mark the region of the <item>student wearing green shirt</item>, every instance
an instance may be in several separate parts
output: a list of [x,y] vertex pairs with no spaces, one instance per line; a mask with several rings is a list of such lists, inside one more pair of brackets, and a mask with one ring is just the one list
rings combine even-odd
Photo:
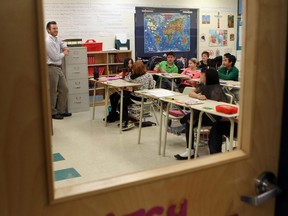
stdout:
[[236,61],[236,57],[233,55],[226,55],[228,56],[224,56],[223,62],[223,66],[218,69],[218,73],[219,79],[227,80],[231,80],[238,81],[239,74],[239,70],[235,65]]
[[[161,62],[155,66],[154,71],[158,72],[159,73],[178,73],[178,68],[174,63],[175,59],[175,55],[173,52],[169,52],[168,54],[167,52],[167,61],[163,61]],[[162,86],[161,84],[160,88],[169,89],[170,91],[172,85],[171,81],[167,79],[163,79],[162,82]],[[178,88],[177,87],[175,83],[174,84],[174,89]],[[159,85],[159,80],[158,78],[157,85]]]

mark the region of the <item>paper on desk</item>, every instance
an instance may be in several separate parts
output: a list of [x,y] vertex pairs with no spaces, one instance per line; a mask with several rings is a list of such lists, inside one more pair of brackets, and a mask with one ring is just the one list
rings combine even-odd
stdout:
[[112,77],[108,77],[107,79],[108,81],[117,80],[121,78],[117,76],[116,76]]
[[156,90],[151,90],[149,93],[152,95],[160,98],[161,97],[166,97],[175,95],[173,92],[165,90],[166,89],[154,89]]
[[190,99],[186,101],[185,102],[186,105],[190,105],[203,104],[204,102],[204,101],[197,99],[192,99],[194,98]]
[[182,74],[174,73],[164,73],[161,75],[165,77],[172,78],[182,76],[184,76]]

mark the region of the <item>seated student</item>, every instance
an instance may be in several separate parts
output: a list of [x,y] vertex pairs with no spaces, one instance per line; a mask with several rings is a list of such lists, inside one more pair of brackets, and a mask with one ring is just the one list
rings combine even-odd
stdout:
[[215,69],[216,65],[217,64],[213,61],[215,60],[210,59],[209,56],[209,52],[207,51],[203,51],[201,55],[202,60],[201,60],[199,65],[199,69],[201,69],[208,66],[210,67],[214,67]]
[[220,79],[227,80],[231,80],[238,81],[239,74],[239,70],[238,69],[235,65],[236,61],[236,57],[235,56],[230,54],[231,55],[224,55],[223,64],[223,66],[218,69],[218,74]]
[[[219,82],[219,79],[216,68],[208,67],[202,69],[200,77],[200,82],[203,84],[198,85],[195,90],[192,90],[189,94],[190,97],[199,99],[200,100],[204,100],[209,99],[218,101],[227,102],[226,96]],[[180,124],[185,124],[186,142],[187,147],[185,152],[173,156],[178,160],[187,160],[189,153],[193,159],[194,155],[194,144],[193,146],[194,138],[194,133],[192,133],[192,149],[190,153],[188,148],[189,144],[189,133],[190,121],[189,123],[190,116],[190,112],[180,120]],[[198,126],[199,111],[193,110],[193,129]],[[203,126],[210,126],[213,122],[207,115],[203,114],[202,123]],[[222,118],[213,114],[213,118],[218,121]]]
[[134,62],[132,58],[125,58],[123,64],[123,70],[122,72],[118,74],[118,76],[123,77],[125,77],[128,73],[132,71],[132,67]]
[[[213,123],[209,135],[209,139],[208,143],[210,154],[221,153],[222,151],[222,147],[223,135],[227,136],[228,138],[230,135],[230,128],[231,124],[230,121],[222,121],[222,120]],[[235,119],[234,128],[234,137],[237,137],[237,131],[238,123],[238,119]]]
[[[141,60],[137,60],[133,65],[132,68],[132,72],[129,73],[125,78],[125,80],[136,83],[140,83],[143,85],[138,87],[134,87],[134,90],[151,89],[154,87],[154,82],[153,78],[151,74],[146,73],[146,69],[145,66]],[[135,125],[129,124],[128,109],[128,105],[132,104],[133,103],[131,99],[141,101],[141,97],[140,97],[136,95],[132,92],[124,89],[123,93],[124,97],[123,98],[123,123],[122,127],[124,131],[125,130],[134,126]],[[114,92],[114,93],[110,95],[110,102],[112,110],[111,111],[107,117],[107,122],[114,122],[118,120],[119,120],[119,115],[117,111],[118,104],[120,100],[121,96],[118,92]]]
[[228,53],[225,53],[223,56],[223,58],[221,62],[221,66],[220,64],[218,68],[217,70],[218,70],[222,67],[224,67],[223,63],[225,58],[227,58],[232,54]]
[[[175,55],[173,52],[169,52],[168,54],[167,52],[167,61],[162,61],[158,64],[155,66],[154,71],[158,72],[159,73],[178,73],[178,68],[174,63],[175,59]],[[162,81],[162,85],[160,87],[159,85],[160,81],[159,83],[160,78],[159,80],[158,78],[157,82],[157,86],[158,86],[161,88],[168,89],[170,90],[172,86],[172,82],[171,81],[167,79],[163,79]],[[177,87],[175,83],[174,84],[174,89],[178,88]]]
[[179,86],[179,92],[181,92],[182,93],[185,87],[189,86],[190,87],[195,87],[197,83],[197,81],[193,81],[192,79],[195,79],[200,77],[200,70],[197,70],[198,64],[199,66],[199,61],[195,58],[191,58],[190,60],[189,58],[188,65],[189,67],[184,70],[181,74],[185,75],[189,77],[188,79],[182,79]]
[[225,58],[227,58],[232,54],[230,53],[226,53],[222,56]]

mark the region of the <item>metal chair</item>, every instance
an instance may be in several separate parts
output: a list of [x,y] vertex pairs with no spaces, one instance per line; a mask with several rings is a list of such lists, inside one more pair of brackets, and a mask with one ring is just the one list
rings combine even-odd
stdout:
[[[177,108],[175,109],[173,109],[173,108],[169,110],[169,114],[168,116],[169,120],[173,121],[175,120],[179,120],[184,116],[187,114],[186,110],[181,108],[182,107],[173,106]],[[194,89],[196,88],[192,87],[185,87],[183,91],[183,95],[184,94],[188,95],[190,91],[191,92]],[[175,110],[179,111],[178,112],[173,115],[173,111]],[[163,114],[166,118],[167,114],[164,110]]]
[[[159,125],[159,122],[157,118],[154,106],[154,100],[150,99],[151,98],[146,98],[146,101],[144,101],[143,106],[144,111],[147,106],[150,110],[151,112],[151,108],[152,109],[157,125]],[[135,104],[139,106],[141,106],[141,101],[139,101],[131,99],[133,102]],[[156,83],[155,79],[154,81],[153,79],[153,89],[155,89]],[[144,121],[146,117],[144,116],[141,117],[144,118]],[[140,119],[140,116],[139,117]]]

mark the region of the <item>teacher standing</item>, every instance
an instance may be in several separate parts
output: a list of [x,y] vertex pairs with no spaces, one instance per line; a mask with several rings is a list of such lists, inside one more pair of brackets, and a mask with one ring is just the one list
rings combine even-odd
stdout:
[[69,54],[69,50],[64,43],[64,42],[57,38],[58,32],[58,27],[56,21],[51,21],[47,23],[46,28],[48,35],[46,39],[46,50],[48,70],[50,86],[51,110],[52,108],[52,118],[60,120],[73,114],[67,112],[67,101],[68,91],[67,82],[65,78],[64,74],[62,70],[62,59]]

